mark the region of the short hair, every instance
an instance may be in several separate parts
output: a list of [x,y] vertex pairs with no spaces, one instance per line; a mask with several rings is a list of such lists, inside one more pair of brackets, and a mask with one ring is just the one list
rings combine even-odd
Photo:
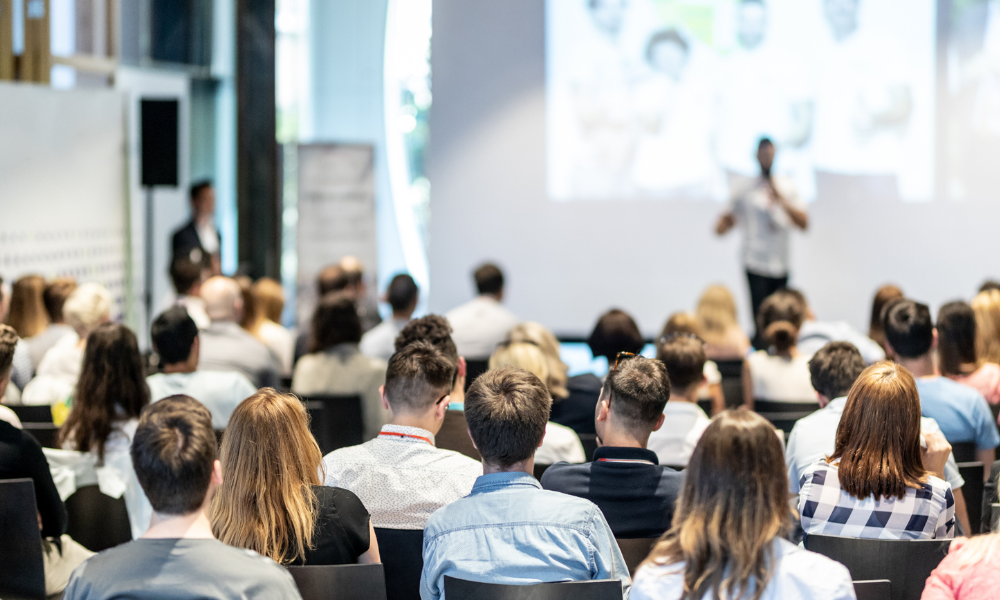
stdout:
[[159,356],[162,365],[169,365],[185,362],[190,357],[194,342],[198,335],[198,327],[185,308],[181,306],[175,306],[160,314],[151,325],[151,339],[153,347]]
[[3,380],[11,371],[15,349],[19,339],[17,332],[8,325],[0,324],[0,380]]
[[973,365],[973,368],[978,368],[978,358],[976,345],[977,329],[975,312],[969,304],[963,301],[954,301],[945,304],[939,309],[937,317],[938,341],[938,360],[941,373],[945,375],[964,375],[969,373],[967,365]]
[[605,356],[611,364],[619,352],[639,353],[645,345],[645,341],[632,317],[620,309],[612,309],[603,314],[599,319],[587,341],[594,357]]
[[348,286],[349,280],[344,270],[338,264],[329,265],[321,270],[317,277],[317,288],[318,292],[321,297],[331,293],[345,290]]
[[490,370],[476,378],[466,393],[465,414],[471,436],[484,462],[507,467],[532,457],[543,439],[550,412],[552,400],[547,387],[539,378],[527,371],[506,366]]
[[812,386],[818,392],[830,400],[846,396],[853,385],[865,368],[865,362],[859,350],[851,343],[840,341],[835,341],[827,344],[818,351],[808,362]]
[[880,287],[877,291],[873,299],[870,319],[868,336],[873,340],[883,347],[885,346],[885,336],[883,326],[883,318],[886,307],[890,302],[904,297],[904,294],[898,286],[891,284],[887,284]]
[[758,144],[758,150],[766,146],[770,146],[773,147],[774,145],[773,141],[769,137],[765,136],[759,139]]
[[980,293],[994,290],[1000,291],[1000,282],[993,280],[985,280],[978,290]]
[[805,319],[806,307],[802,302],[801,295],[793,291],[785,290],[779,290],[766,298],[761,305],[757,317],[757,327],[768,344],[775,347],[780,353],[786,351],[797,343],[797,335]]
[[189,189],[189,197],[191,201],[196,200],[204,190],[214,187],[211,180],[201,180],[192,184]]
[[416,341],[393,354],[389,361],[385,377],[385,396],[394,412],[404,411],[421,412],[427,410],[445,393],[451,391],[457,371],[456,364],[427,341]]
[[345,292],[334,292],[323,297],[313,316],[312,322],[313,332],[313,339],[312,352],[319,352],[343,343],[359,343],[362,336],[362,326],[353,296]]
[[276,323],[280,322],[285,303],[284,291],[282,285],[277,281],[268,277],[263,277],[254,282],[251,288],[251,293],[256,310],[261,317]]
[[500,268],[496,265],[492,263],[486,263],[479,266],[474,272],[474,279],[478,294],[482,295],[491,294],[495,295],[501,293],[504,287],[504,276]]
[[154,511],[164,514],[183,515],[193,513],[203,504],[210,484],[217,453],[217,444],[209,410],[197,400],[185,395],[174,395],[152,404],[143,411],[132,442],[131,457],[137,478]]
[[887,306],[884,314],[883,323],[886,339],[896,354],[904,358],[916,358],[928,353],[933,345],[933,324],[929,307],[925,304],[908,299],[902,299],[893,302]]
[[67,299],[77,287],[76,281],[71,278],[57,278],[48,283],[43,292],[43,301],[47,312],[51,321],[55,323],[63,321],[64,317],[63,312],[65,303]]
[[690,52],[690,45],[676,29],[671,28],[659,31],[651,35],[646,45],[644,55],[647,62],[651,62],[654,48],[661,43],[673,43],[679,46],[686,54]]
[[412,277],[408,274],[402,273],[393,277],[388,287],[387,294],[387,299],[394,312],[401,312],[408,309],[415,304],[418,298],[419,289]]
[[[687,389],[703,380],[704,376],[704,366],[707,360],[704,341],[690,334],[673,334],[665,336],[657,351],[657,358],[665,367],[669,380],[670,387],[678,391]],[[631,360],[625,364],[635,361]]]
[[203,269],[201,265],[191,260],[190,256],[184,255],[180,255],[175,257],[171,263],[169,272],[172,283],[178,295],[185,295],[198,283],[202,281],[203,275]]
[[662,361],[638,356],[622,362],[614,372],[609,375],[605,383],[603,395],[609,399],[609,407],[611,412],[622,419],[626,425],[632,428],[643,428],[651,429],[662,414],[670,395],[671,385],[667,369]]
[[75,289],[66,300],[63,309],[65,320],[83,338],[96,328],[101,322],[110,318],[111,302],[111,295],[105,287],[97,283],[84,283]]
[[455,344],[451,336],[452,329],[447,319],[439,315],[433,314],[410,321],[400,332],[395,339],[394,347],[397,352],[416,341],[426,341],[443,353],[450,361],[457,365],[459,355]]

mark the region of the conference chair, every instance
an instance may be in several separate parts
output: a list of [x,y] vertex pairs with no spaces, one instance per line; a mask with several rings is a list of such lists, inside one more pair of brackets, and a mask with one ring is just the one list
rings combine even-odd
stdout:
[[853,583],[857,600],[884,600],[891,597],[891,582],[888,580],[872,580],[868,581],[854,581]]
[[965,533],[970,536],[983,532],[979,531],[982,518],[982,513],[984,490],[984,484],[983,477],[985,468],[982,462],[965,462],[957,464],[960,474],[966,482],[961,489],[965,499],[970,525],[973,531]]
[[540,481],[544,473],[552,464],[542,464],[534,463],[533,473],[534,477],[539,481]]
[[634,576],[636,570],[643,561],[644,561],[659,538],[615,538],[620,550],[624,558],[629,571],[630,575]]
[[719,369],[722,380],[721,385],[725,402],[726,408],[734,408],[744,405],[742,378],[743,364],[743,359],[737,359],[735,360],[717,360],[715,361]]
[[1000,418],[1000,403],[996,404],[990,404],[990,408],[992,416],[993,423],[997,423]]
[[46,596],[42,543],[38,525],[36,503],[32,479],[25,478],[0,481],[0,564],[0,597],[7,599],[21,599],[44,600]]
[[54,425],[50,406],[8,406],[22,423],[23,430],[27,432],[35,438],[42,447],[58,448],[57,440],[59,428]]
[[467,360],[466,365],[467,363],[465,386],[466,391],[468,390],[474,380],[480,375],[484,373],[488,370],[488,359],[481,360]]
[[481,455],[474,445],[469,435],[467,421],[463,410],[447,410],[440,430],[435,436],[435,443],[437,447],[458,452],[481,462]]
[[387,600],[420,600],[419,590],[423,561],[422,552],[423,530],[407,530],[380,528],[375,528],[375,532],[385,576],[385,588]]
[[975,442],[961,442],[952,444],[952,453],[957,463],[965,463],[974,462],[977,460],[976,453],[976,446]]
[[510,585],[476,582],[445,576],[444,581],[445,592],[444,596],[452,600],[617,600],[622,600],[622,588],[620,580],[598,580],[574,582],[543,583],[524,585]]
[[989,532],[996,532],[998,529],[998,524],[1000,524],[1000,503],[992,503],[990,506],[990,523]]
[[800,419],[811,414],[820,408],[817,402],[779,402],[762,399],[754,399],[754,410],[773,424],[775,428],[784,431],[786,434],[790,432],[796,422]]
[[577,433],[578,436],[582,444],[587,461],[593,461],[594,452],[595,452],[598,446],[597,437],[597,433]]
[[67,534],[87,549],[97,552],[131,541],[132,534],[124,497],[114,498],[102,493],[98,485],[89,485],[78,488],[65,502],[68,520]]
[[821,554],[845,565],[855,581],[886,580],[891,581],[891,600],[919,600],[927,578],[943,559],[947,553],[952,540],[887,540],[850,538],[817,534],[805,536],[804,544],[806,549]]
[[697,404],[707,415],[712,416],[713,412],[713,403],[711,399],[703,399],[697,401]]
[[363,440],[363,432],[362,401],[360,395],[314,395],[301,397],[310,417],[310,428],[321,450],[324,455],[336,449],[360,444]]
[[344,565],[304,566],[290,566],[286,567],[293,578],[303,600],[387,600],[385,577],[382,564],[350,564]]

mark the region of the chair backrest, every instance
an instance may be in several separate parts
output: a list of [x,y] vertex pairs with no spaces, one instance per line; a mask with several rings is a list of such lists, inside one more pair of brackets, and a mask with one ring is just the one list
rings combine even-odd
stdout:
[[713,411],[713,403],[711,399],[703,399],[697,401],[697,405],[708,415],[711,416]]
[[926,580],[948,552],[951,540],[896,540],[862,539],[813,534],[805,537],[805,548],[828,557],[845,565],[851,573],[852,579],[858,581],[887,579],[892,583],[891,600],[919,600]]
[[0,481],[0,598],[25,598],[45,600],[45,579],[43,561],[42,541],[38,525],[36,504],[33,481],[27,478]]
[[132,535],[128,514],[124,497],[114,498],[103,494],[97,485],[88,485],[79,488],[65,500],[68,521],[67,534],[87,549],[97,552],[131,541]]
[[658,538],[617,538],[616,540],[624,558],[629,571],[630,575],[634,575],[636,570],[642,562],[649,554],[653,546],[658,540]]
[[440,430],[435,436],[435,444],[440,448],[455,451],[481,462],[481,455],[474,445],[469,435],[467,421],[463,410],[447,410]]
[[779,402],[762,399],[754,399],[754,410],[773,424],[776,428],[788,433],[799,419],[806,417],[820,408],[818,402]]
[[51,406],[45,405],[40,406],[30,405],[13,405],[9,407],[17,416],[22,423],[52,423],[53,421]]
[[888,580],[870,580],[866,581],[854,581],[853,583],[857,600],[884,600],[891,597],[891,582]]
[[539,481],[540,481],[544,473],[552,464],[544,464],[534,463],[533,473],[534,477]]
[[533,584],[527,585],[509,585],[477,582],[445,576],[445,597],[457,600],[467,599],[484,600],[622,600],[621,580],[603,580]]
[[742,379],[743,363],[745,362],[741,359],[734,360],[719,360],[715,361],[719,369],[722,378],[721,385],[725,402],[726,408],[735,408],[744,404]]
[[298,566],[286,567],[293,578],[303,600],[329,600],[333,598],[337,600],[387,600],[385,577],[382,564],[350,564],[348,565]]
[[59,448],[58,440],[58,436],[60,428],[52,423],[34,422],[22,422],[23,430],[33,436],[43,448]]
[[984,489],[984,483],[983,476],[985,467],[982,462],[964,462],[958,464],[959,473],[965,481],[962,490],[968,514],[969,521],[973,531],[965,533],[970,536],[979,533],[987,533],[979,531],[981,525]]
[[385,575],[386,600],[420,600],[419,586],[423,563],[422,553],[423,530],[407,530],[375,528],[376,537],[378,541],[380,554]]
[[310,416],[310,428],[321,450],[324,455],[336,449],[360,444],[363,440],[363,432],[362,401],[360,395],[316,395],[301,397]]
[[991,503],[990,508],[990,532],[994,532],[998,530],[998,525],[1000,525],[1000,503]]
[[976,453],[976,446],[975,442],[960,442],[956,443],[952,443],[952,453],[957,463],[963,463],[974,462],[977,460]]
[[474,380],[480,375],[484,373],[488,370],[488,360],[484,359],[485,360],[467,360],[466,378],[465,385],[467,391]]
[[597,437],[597,433],[577,433],[578,436],[582,444],[587,461],[593,461],[594,452],[595,452],[598,446]]

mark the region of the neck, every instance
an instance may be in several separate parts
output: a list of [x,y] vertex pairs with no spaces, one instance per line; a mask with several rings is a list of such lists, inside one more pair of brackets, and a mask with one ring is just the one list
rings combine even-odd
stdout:
[[193,513],[182,515],[173,515],[154,512],[151,519],[150,527],[142,537],[148,539],[214,539],[210,521],[207,514],[208,503],[206,502],[203,506]]
[[698,390],[700,386],[697,383],[685,389],[674,392],[672,389],[668,402],[684,402],[697,404],[698,400]]
[[196,371],[197,363],[190,361],[185,361],[185,362],[169,364],[164,365],[163,370],[164,374],[183,373],[191,373]]
[[897,357],[897,362],[911,372],[914,377],[925,377],[938,376],[939,372],[933,360],[931,353],[926,354],[915,358],[907,358]]
[[775,348],[775,356],[781,356],[791,358],[798,357],[799,353],[797,346],[792,346],[787,349],[783,351],[779,351]]
[[391,423],[393,425],[418,428],[426,430],[436,435],[441,426],[441,422],[436,419],[432,410],[431,412],[421,415],[409,413],[404,413],[394,414]]
[[531,457],[523,461],[518,462],[508,466],[503,466],[483,460],[483,475],[507,472],[523,472],[533,476],[534,472],[534,454]]
[[642,434],[637,434],[627,428],[618,426],[610,422],[605,426],[601,440],[601,445],[611,447],[639,448],[644,449],[647,447],[649,432]]
[[404,320],[409,321],[412,317],[413,311],[400,311],[402,312],[393,311],[392,316],[393,320]]

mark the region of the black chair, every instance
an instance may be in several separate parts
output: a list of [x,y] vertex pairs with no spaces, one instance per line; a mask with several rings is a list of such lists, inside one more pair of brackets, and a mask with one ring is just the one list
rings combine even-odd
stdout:
[[466,372],[465,389],[468,390],[474,380],[480,375],[484,373],[488,370],[488,359],[482,360],[467,360],[466,363],[467,367]]
[[423,564],[422,552],[423,530],[407,530],[375,528],[385,579],[386,600],[420,600],[420,580]]
[[534,463],[533,473],[534,477],[539,481],[540,481],[544,473],[552,464],[542,464]]
[[927,578],[943,559],[947,553],[952,540],[894,540],[862,539],[814,534],[805,536],[805,548],[828,557],[846,566],[850,572],[853,580],[859,581],[888,579],[892,585],[890,599],[895,600],[919,600]]
[[284,376],[280,378],[279,386],[279,391],[288,393],[291,389],[292,381],[292,377],[288,376]]
[[321,450],[324,455],[334,450],[362,443],[364,427],[361,396],[356,395],[317,395],[301,397],[310,417],[310,428]]
[[884,600],[891,597],[891,582],[888,580],[872,580],[868,581],[854,581],[853,583],[857,600]]
[[744,405],[742,378],[742,374],[744,361],[740,359],[735,360],[719,360],[715,361],[719,369],[722,378],[721,385],[725,402],[726,408],[734,408]]
[[8,406],[15,414],[22,423],[47,423],[51,424],[53,421],[51,406],[29,406],[12,405]]
[[508,585],[476,582],[444,576],[445,597],[456,600],[621,600],[622,596],[621,580],[601,580],[574,582],[544,583],[525,585]]
[[778,402],[761,399],[754,399],[754,410],[773,424],[776,429],[789,433],[796,422],[800,419],[811,414],[820,408],[817,402]]
[[616,541],[627,565],[630,575],[633,575],[638,567],[644,561],[659,538],[618,538]]
[[23,430],[33,436],[43,448],[48,448],[59,449],[58,436],[60,428],[52,423],[22,422]]
[[286,567],[294,580],[303,600],[329,600],[333,598],[337,600],[387,600],[385,577],[382,564],[350,565],[294,566]]
[[463,410],[447,410],[441,428],[435,437],[436,447],[458,452],[481,462],[481,455],[474,445],[469,435],[467,422]]
[[967,463],[977,461],[976,450],[976,446],[975,442],[960,442],[958,443],[952,443],[952,453],[957,463]]
[[713,413],[713,403],[711,399],[703,399],[697,401],[697,405],[708,415],[711,416]]
[[967,509],[969,521],[973,531],[965,533],[969,535],[974,535],[981,532],[979,530],[982,518],[982,510],[984,490],[984,465],[980,462],[966,462],[957,464],[960,474],[966,482],[961,489]]
[[44,600],[46,596],[42,543],[37,517],[37,508],[32,479],[26,478],[0,481],[0,556],[0,597],[7,598]]
[[98,552],[131,541],[132,535],[130,523],[124,497],[113,498],[102,493],[97,485],[89,485],[77,489],[65,502],[67,513],[67,534],[86,548],[94,552]]
[[594,460],[594,453],[598,447],[597,437],[597,433],[578,433],[578,436],[582,444],[587,461],[591,461]]

